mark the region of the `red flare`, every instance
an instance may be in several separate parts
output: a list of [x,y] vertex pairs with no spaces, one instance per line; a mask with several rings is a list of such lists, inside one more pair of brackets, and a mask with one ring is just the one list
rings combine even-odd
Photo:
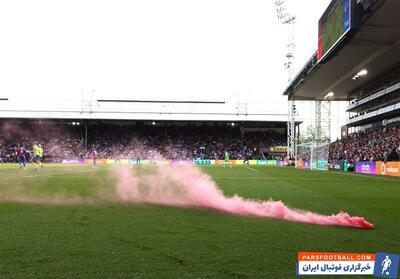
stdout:
[[117,184],[117,192],[118,196],[122,201],[129,202],[158,204],[172,206],[211,209],[237,215],[253,216],[273,218],[296,222],[333,226],[340,226],[364,229],[371,229],[375,226],[361,217],[353,217],[346,213],[342,212],[338,214],[328,216],[302,210],[289,208],[283,202],[270,200],[266,201],[259,201],[243,198],[238,196],[226,197],[211,178],[193,166],[170,166],[164,165],[157,168],[149,174],[135,174],[131,168],[123,168],[117,169],[119,180]]

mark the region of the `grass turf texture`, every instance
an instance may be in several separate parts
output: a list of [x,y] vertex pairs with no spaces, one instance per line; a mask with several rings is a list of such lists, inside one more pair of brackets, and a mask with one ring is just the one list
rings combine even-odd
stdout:
[[[64,205],[34,204],[0,202],[0,278],[295,278],[295,267],[298,251],[373,252],[379,251],[399,253],[400,217],[400,180],[396,178],[327,172],[313,172],[306,170],[261,166],[224,168],[215,166],[201,168],[211,175],[226,195],[238,194],[248,198],[281,200],[292,207],[328,214],[346,211],[352,215],[362,216],[375,225],[374,230],[363,230],[296,223],[272,219],[234,216],[218,212],[147,205],[101,203],[92,204]],[[47,194],[62,192],[67,195],[90,196],[96,187],[106,187],[115,183],[108,167],[103,166],[93,169],[89,166],[67,166],[47,165],[40,173],[30,169],[20,170],[14,165],[0,165],[0,195],[9,187],[23,187]]]

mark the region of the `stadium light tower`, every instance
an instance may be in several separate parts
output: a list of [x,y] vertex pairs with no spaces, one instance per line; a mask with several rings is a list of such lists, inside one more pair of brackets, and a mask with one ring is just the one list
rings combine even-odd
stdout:
[[[282,24],[288,26],[288,38],[286,60],[284,64],[285,69],[287,69],[288,73],[288,83],[290,83],[293,77],[294,71],[294,58],[295,40],[294,33],[295,21],[296,17],[290,14],[287,10],[286,4],[287,0],[275,0],[275,6],[278,18]],[[287,134],[287,154],[288,158],[294,158],[296,153],[295,130],[295,103],[292,97],[289,96],[288,105],[288,111]]]

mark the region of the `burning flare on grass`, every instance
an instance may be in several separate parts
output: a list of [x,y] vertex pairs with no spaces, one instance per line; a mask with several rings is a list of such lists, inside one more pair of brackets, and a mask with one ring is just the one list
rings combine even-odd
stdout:
[[157,204],[170,206],[194,208],[211,209],[237,215],[254,216],[276,218],[290,221],[335,226],[341,226],[368,229],[373,228],[373,225],[361,217],[353,217],[346,213],[340,213],[336,215],[327,216],[307,211],[287,207],[283,202],[270,200],[266,201],[258,201],[249,199],[245,199],[236,195],[232,197],[226,197],[209,176],[198,169],[190,165],[176,166],[164,165],[160,167],[151,168],[148,173],[139,173],[129,168],[116,168],[117,174],[119,178],[116,187],[118,199],[127,202]]

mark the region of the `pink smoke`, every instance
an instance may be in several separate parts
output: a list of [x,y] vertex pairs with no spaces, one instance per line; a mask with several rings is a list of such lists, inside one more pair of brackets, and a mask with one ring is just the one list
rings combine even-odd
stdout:
[[174,166],[164,165],[161,167],[151,168],[149,173],[142,174],[135,172],[130,168],[118,168],[117,172],[119,179],[116,187],[118,198],[124,202],[145,203],[182,207],[210,209],[238,215],[254,216],[276,218],[290,221],[335,226],[341,226],[368,229],[372,229],[373,225],[361,217],[353,217],[346,213],[340,213],[336,215],[327,216],[307,211],[287,207],[283,202],[270,200],[266,201],[258,201],[249,199],[245,199],[236,195],[232,197],[226,197],[209,176],[198,169],[190,165],[182,166]]

